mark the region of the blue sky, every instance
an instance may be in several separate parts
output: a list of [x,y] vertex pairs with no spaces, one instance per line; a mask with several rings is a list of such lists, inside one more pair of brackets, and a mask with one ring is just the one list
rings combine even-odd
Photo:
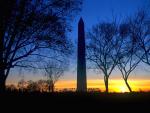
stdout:
[[148,0],[84,0],[82,10],[80,14],[77,17],[74,22],[73,27],[74,33],[72,33],[76,36],[77,33],[75,33],[77,29],[77,23],[80,17],[83,17],[85,24],[86,29],[88,29],[92,27],[95,24],[100,21],[111,21],[113,16],[118,18],[119,19],[123,18],[132,14],[142,7],[146,8],[147,6],[148,8]]
[[[128,16],[132,15],[142,8],[147,9],[148,5],[149,7],[148,0],[84,0],[82,10],[80,14],[76,17],[74,22],[73,25],[73,31],[71,35],[71,39],[72,37],[74,41],[75,39],[75,46],[77,43],[77,30],[78,20],[82,17],[84,21],[85,25],[85,32],[89,32],[87,31],[90,30],[92,26],[99,22],[104,21],[110,21],[114,18],[117,18],[118,21],[127,17]],[[137,75],[141,75],[147,77],[148,77],[148,72],[149,74],[147,67],[146,70],[144,65],[144,68],[137,67],[137,68],[132,74],[135,78]],[[76,60],[71,61],[71,70],[75,70],[73,72],[73,77],[71,73],[67,74],[72,76],[71,77],[67,76],[69,77],[66,76],[66,78],[71,78],[76,79]],[[102,78],[102,72],[101,75],[100,75],[90,70],[88,70],[87,73],[88,77],[91,78]],[[117,77],[119,77],[117,76],[121,74],[117,72],[119,71],[115,71],[112,74]],[[74,58],[75,60],[76,58],[76,52]]]
[[[77,44],[77,27],[79,18],[82,17],[84,21],[85,25],[85,31],[87,32],[92,26],[101,21],[110,21],[114,18],[112,17],[117,17],[118,20],[122,19],[120,18],[124,18],[127,16],[131,15],[136,12],[136,11],[142,7],[146,8],[150,5],[148,5],[148,0],[84,0],[82,10],[79,15],[76,16],[75,19],[72,24],[73,31],[69,34],[72,39],[74,40],[75,44]],[[65,77],[64,75],[62,79],[76,79],[76,50],[73,52],[75,52],[73,58],[71,58],[70,63],[70,71],[65,73]],[[22,76],[24,76],[25,79],[39,79],[43,78],[40,73],[32,74],[34,73],[23,73]],[[148,72],[143,69],[139,67],[132,73],[132,76],[136,77],[137,75],[141,75],[147,77],[149,72]],[[88,78],[103,78],[102,73],[98,74],[90,70],[87,71]],[[19,74],[15,76],[12,73],[9,78],[8,76],[8,81],[14,81],[18,79],[20,79],[23,77],[19,77],[18,78]],[[112,74],[112,77],[119,77],[117,76],[121,74],[116,71],[115,70]],[[76,49],[76,46],[75,47]],[[121,79],[121,76],[120,77]]]

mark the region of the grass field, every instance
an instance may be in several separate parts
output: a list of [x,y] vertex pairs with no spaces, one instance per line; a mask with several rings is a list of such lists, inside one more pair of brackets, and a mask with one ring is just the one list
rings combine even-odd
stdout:
[[[144,93],[107,93],[109,94],[96,92],[90,93],[65,92],[63,93],[42,93],[34,92],[30,93],[26,92],[23,93],[19,92],[7,92],[3,94],[0,94],[1,102],[9,103],[9,105],[16,105],[16,107],[18,106],[21,108],[33,108],[36,110],[40,109],[39,110],[43,109],[44,110],[48,109],[53,113],[51,110],[62,111],[66,111],[70,109],[73,111],[81,111],[79,110],[86,111],[91,111],[92,113],[96,113],[96,111],[100,111],[97,113],[101,113],[113,112],[117,111],[121,113],[122,112],[126,112],[131,111],[135,112],[136,111],[141,111],[141,113],[150,113],[150,92]],[[13,104],[16,103],[18,104]]]

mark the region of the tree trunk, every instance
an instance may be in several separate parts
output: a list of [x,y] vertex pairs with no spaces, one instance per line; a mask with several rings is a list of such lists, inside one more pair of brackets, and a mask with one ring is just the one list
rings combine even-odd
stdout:
[[51,92],[51,86],[49,84],[48,87],[49,92]]
[[52,92],[54,92],[54,84],[52,84]]
[[[10,68],[6,70],[5,69],[1,68],[3,69],[0,69],[0,93],[1,93],[5,92],[6,88],[6,80],[8,76],[10,69]],[[1,65],[0,64],[0,66],[1,66]],[[6,74],[5,72],[6,71]]]
[[109,89],[108,88],[108,77],[104,76],[104,79],[106,91],[104,92],[108,93]]
[[54,84],[52,83],[50,83],[48,89],[49,87],[49,92],[54,92]]
[[128,83],[127,78],[125,81],[126,85],[128,88],[131,93],[132,91],[132,90],[129,84]]
[[3,93],[5,91],[6,87],[5,86],[6,80],[6,76],[4,74],[0,73],[0,93]]
[[4,31],[3,26],[1,26],[3,24],[0,22],[1,25],[0,24],[0,93],[3,93],[5,90],[5,84],[6,80],[5,71],[4,58],[4,43],[3,45],[4,39],[3,41]]

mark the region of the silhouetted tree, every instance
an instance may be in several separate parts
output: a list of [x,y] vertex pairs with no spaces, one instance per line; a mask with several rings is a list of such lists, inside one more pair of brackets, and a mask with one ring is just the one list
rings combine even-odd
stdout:
[[118,67],[128,88],[131,93],[132,91],[132,90],[128,82],[128,79],[131,72],[137,67],[141,60],[141,59],[138,58],[137,55],[139,52],[139,47],[137,42],[138,40],[136,38],[134,32],[133,34],[134,29],[131,22],[130,21],[128,22],[122,23],[120,26],[119,32],[120,36],[121,37],[117,37],[120,38],[120,52],[118,56],[119,61],[118,63]]
[[0,91],[3,92],[5,88],[5,83],[10,71],[10,69],[17,66],[22,67],[35,67],[35,63],[36,56],[41,57],[46,57],[42,54],[43,50],[43,49],[47,49],[54,50],[63,54],[65,54],[69,53],[70,47],[70,41],[68,41],[67,35],[66,31],[70,31],[70,24],[69,24],[75,14],[80,10],[80,5],[81,7],[82,0],[1,0],[0,3]]
[[16,91],[17,89],[15,85],[13,84],[8,85],[6,86],[8,91]]
[[[93,66],[97,69],[103,72],[104,76],[104,80],[106,89],[106,92],[108,92],[108,81],[109,77],[114,69],[118,62],[118,56],[117,58],[119,51],[118,47],[117,32],[117,27],[115,22],[111,22],[113,23],[102,23],[98,24],[94,27],[93,28],[88,34],[87,49],[87,59],[93,62],[94,64]],[[90,64],[91,66],[91,63]]]
[[58,80],[63,74],[66,68],[66,64],[65,66],[64,62],[49,61],[46,65],[45,68],[45,75],[47,76],[48,80],[47,80],[49,92],[54,92],[55,84]]
[[130,21],[131,25],[131,33],[133,34],[132,37],[136,39],[137,42],[136,42],[139,46],[140,51],[137,54],[137,55],[139,58],[140,59],[145,63],[148,65],[150,65],[150,37],[149,39],[150,33],[150,20],[149,22],[150,17],[149,17],[148,13],[145,13],[147,12],[142,10],[138,11],[138,13],[134,15]]
[[27,82],[23,79],[22,79],[18,82],[18,86],[17,84],[19,90],[22,91],[24,91],[27,87]]
[[48,85],[47,80],[39,80],[38,79],[37,84],[39,88],[39,91],[42,92],[44,91],[48,91]]
[[27,80],[27,85],[26,90],[30,92],[40,91],[40,89],[38,83],[31,80],[29,80],[28,82]]

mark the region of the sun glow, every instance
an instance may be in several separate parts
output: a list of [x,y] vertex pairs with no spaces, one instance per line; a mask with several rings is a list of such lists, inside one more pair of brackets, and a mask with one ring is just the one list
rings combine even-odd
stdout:
[[123,92],[121,93],[129,92],[128,88],[124,86],[120,86],[118,92]]
[[[111,79],[109,82],[109,92],[119,92],[123,93],[125,92],[129,92],[129,91],[123,80],[115,79]],[[129,80],[129,83],[133,91],[150,91],[150,80]],[[76,87],[76,81],[74,80],[62,80],[61,82],[61,80],[57,82],[56,87],[56,88],[61,89],[67,89],[71,88],[75,89]],[[105,87],[104,82],[102,79],[100,80],[95,79],[97,80],[92,79],[94,80],[88,80],[87,82],[88,88],[97,88],[101,90],[99,91],[103,91],[101,92],[105,91]]]

